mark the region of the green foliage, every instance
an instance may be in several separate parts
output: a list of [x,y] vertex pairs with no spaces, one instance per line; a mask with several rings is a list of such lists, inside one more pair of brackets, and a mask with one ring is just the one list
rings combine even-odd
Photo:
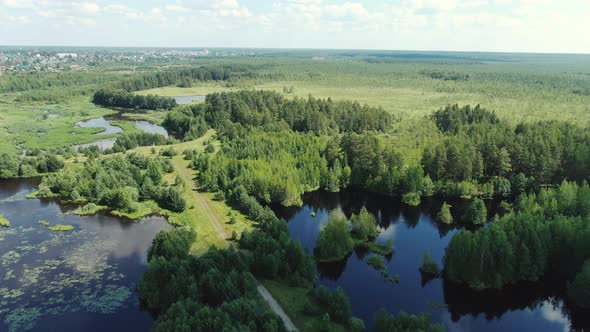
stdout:
[[106,107],[113,107],[140,110],[138,109],[147,110],[167,110],[176,106],[176,101],[172,98],[153,95],[141,96],[143,95],[136,95],[123,90],[105,89],[101,89],[96,92],[92,98],[92,102],[98,105]]
[[431,253],[427,250],[424,255],[423,262],[419,269],[422,273],[434,276],[436,276],[439,274],[440,270],[436,262],[431,258],[430,254]]
[[373,331],[378,332],[405,331],[443,332],[445,329],[442,325],[436,324],[432,324],[430,316],[425,314],[417,315],[409,315],[402,311],[396,316],[390,314],[382,308],[377,314],[373,322]]
[[354,238],[365,241],[376,237],[379,233],[377,226],[377,222],[376,218],[363,207],[358,214],[353,214],[351,218],[351,231]]
[[450,210],[451,206],[445,202],[444,202],[438,214],[437,215],[437,220],[442,223],[447,224],[451,224],[453,221],[453,217]]
[[403,202],[408,205],[413,206],[417,206],[419,205],[421,201],[420,198],[420,194],[415,192],[411,192],[404,194],[402,197],[402,202]]
[[466,81],[469,79],[469,75],[465,73],[464,73],[449,71],[434,70],[430,71],[425,70],[420,73],[422,74],[433,79],[439,80],[450,81]]
[[590,261],[586,261],[583,265],[581,270],[575,277],[572,283],[568,284],[567,291],[568,298],[572,301],[578,306],[584,308],[590,308]]
[[49,230],[54,231],[64,232],[67,231],[71,231],[75,228],[73,227],[75,226],[69,225],[58,224],[53,226],[48,227]]
[[171,139],[167,139],[162,135],[153,133],[141,132],[139,133],[124,133],[119,136],[115,142],[113,149],[114,152],[124,152],[131,149],[135,148],[139,146],[162,145],[169,144],[175,142]]
[[176,258],[177,259],[182,259],[186,257],[192,244],[195,240],[197,236],[196,232],[192,228],[183,227],[169,230],[160,231],[153,240],[147,254],[148,262],[157,257],[164,257],[168,259]]
[[43,226],[48,227],[50,226],[50,223],[48,221],[44,220],[40,220],[38,223]]
[[[93,160],[89,160],[79,167],[66,169],[45,177],[39,187],[37,198],[57,196],[65,200],[71,200],[86,201],[95,204],[96,208],[107,206],[118,211],[138,218],[146,214],[150,214],[152,210],[143,208],[140,215],[135,215],[140,207],[138,203],[154,200],[159,201],[162,207],[175,211],[182,211],[184,207],[184,200],[175,187],[163,188],[161,181],[163,169],[169,170],[169,162],[162,159],[144,157],[134,154],[111,156]],[[80,210],[80,212],[89,213],[93,211]]]
[[[519,198],[514,212],[504,216],[487,227],[479,229],[475,232],[461,231],[453,236],[446,251],[444,266],[445,277],[455,282],[464,283],[475,289],[498,288],[524,280],[535,281],[548,274],[561,278],[570,276],[579,271],[585,259],[590,258],[590,253],[585,244],[590,236],[588,228],[588,215],[580,215],[578,211],[569,210],[572,204],[557,204],[557,197],[565,191],[580,191],[582,187],[563,182],[560,188],[543,190],[538,194],[523,195]],[[589,203],[586,200],[583,204],[585,210]]]
[[486,223],[487,219],[487,210],[484,202],[480,199],[474,199],[467,208],[463,219],[467,222],[471,223],[475,225],[481,225]]
[[37,176],[41,173],[56,172],[64,167],[64,163],[61,158],[52,153],[40,153],[29,156],[22,156],[18,157],[7,153],[2,153],[0,156],[0,178],[31,177]]
[[341,211],[334,210],[330,213],[327,224],[324,225],[319,234],[319,236],[314,249],[315,256],[321,261],[336,261],[342,259],[352,252],[354,245],[350,230],[348,221]]
[[0,215],[0,227],[9,227],[10,225],[10,223],[4,216]]
[[373,255],[375,256],[371,256],[367,261],[367,264],[378,270],[384,270],[385,268],[385,262],[382,256],[377,255]]
[[158,198],[158,202],[160,206],[166,209],[176,212],[182,212],[186,207],[186,202],[180,191],[175,187],[162,188],[160,192],[160,197]]
[[321,286],[311,291],[311,298],[320,305],[320,310],[328,314],[328,317],[333,320],[347,325],[351,317],[351,311],[349,301],[343,290],[339,287],[332,291],[325,287]]

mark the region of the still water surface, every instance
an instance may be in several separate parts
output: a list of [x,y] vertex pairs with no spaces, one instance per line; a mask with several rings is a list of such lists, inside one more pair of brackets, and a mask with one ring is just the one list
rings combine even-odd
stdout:
[[[289,231],[292,239],[300,241],[305,248],[312,252],[320,230],[327,221],[329,212],[333,209],[341,209],[349,217],[364,206],[375,215],[380,225],[381,233],[376,241],[383,244],[392,239],[395,250],[391,256],[385,258],[388,275],[399,275],[399,283],[393,283],[365,262],[373,253],[355,251],[341,263],[318,265],[319,274],[317,284],[333,288],[342,287],[350,299],[353,315],[362,318],[369,329],[377,312],[382,308],[394,313],[401,311],[416,314],[422,312],[428,312],[434,321],[444,324],[451,331],[568,331],[572,323],[578,329],[590,327],[588,312],[573,310],[566,305],[563,296],[564,285],[523,284],[501,291],[472,292],[464,287],[445,282],[441,279],[424,280],[419,271],[425,251],[429,250],[433,259],[442,267],[444,251],[457,228],[437,224],[434,218],[443,203],[435,200],[426,201],[417,208],[408,207],[395,198],[372,194],[348,192],[338,193],[317,192],[304,195],[304,206],[296,208],[273,208],[278,215],[288,221]],[[465,202],[452,202],[454,216],[461,215]],[[311,211],[317,213],[315,217],[310,216]],[[489,210],[494,210],[494,206],[489,206]]]
[[[135,121],[135,127],[144,132],[163,135],[164,137],[168,137],[168,133],[166,129],[161,126],[151,122],[143,120],[131,120],[118,114],[95,118],[76,123],[76,126],[86,128],[101,128],[104,130],[95,135],[107,135],[119,133],[123,131],[120,127],[114,126],[111,123],[112,120],[125,121]],[[88,143],[73,146],[75,150],[92,146],[96,146],[102,150],[112,148],[117,138],[107,138]]]
[[[26,194],[33,192],[39,180],[0,180],[0,213],[11,222],[10,227],[0,229],[0,331],[148,331],[153,324],[153,320],[149,313],[141,309],[135,286],[147,267],[146,253],[155,235],[161,230],[169,227],[162,217],[150,217],[135,222],[104,215],[79,217],[71,213],[75,207],[58,204],[54,201],[43,201],[25,198]],[[58,223],[72,225],[76,228],[70,232],[52,232],[37,222],[46,219],[52,226]]]

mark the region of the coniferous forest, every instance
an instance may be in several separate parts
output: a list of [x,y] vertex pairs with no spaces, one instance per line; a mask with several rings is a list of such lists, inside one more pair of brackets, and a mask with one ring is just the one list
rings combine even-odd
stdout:
[[[413,58],[403,54],[344,53],[329,50],[330,58],[310,61],[311,49],[288,54],[261,49],[257,54],[193,59],[153,58],[130,72],[131,60],[85,63],[89,71],[44,72],[23,70],[0,75],[0,136],[0,264],[7,269],[0,278],[0,330],[30,330],[45,319],[83,312],[126,316],[128,311],[146,318],[142,327],[156,331],[288,331],[294,326],[301,331],[443,331],[471,322],[474,329],[525,329],[552,330],[544,316],[551,307],[570,330],[587,330],[590,301],[590,129],[587,60],[523,55],[492,55],[488,62],[470,54],[455,58],[435,53]],[[42,293],[55,299],[36,304]],[[141,228],[153,232],[138,239]],[[87,254],[99,260],[90,267]],[[544,71],[529,70],[540,62]]]

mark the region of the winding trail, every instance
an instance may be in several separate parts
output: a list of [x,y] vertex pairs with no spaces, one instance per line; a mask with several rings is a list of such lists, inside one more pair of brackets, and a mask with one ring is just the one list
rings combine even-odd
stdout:
[[258,283],[257,289],[262,298],[268,303],[271,308],[282,320],[285,326],[288,331],[299,331],[295,325],[281,307],[272,296],[264,286]]

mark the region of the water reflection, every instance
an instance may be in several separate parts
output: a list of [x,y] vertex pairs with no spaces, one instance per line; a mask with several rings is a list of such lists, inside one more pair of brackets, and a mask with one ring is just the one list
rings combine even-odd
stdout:
[[123,131],[120,127],[115,126],[111,125],[110,121],[108,121],[103,117],[98,117],[100,118],[95,118],[84,121],[80,121],[75,124],[77,127],[86,128],[103,128],[104,130],[96,134],[98,135],[107,135],[119,133]]
[[[71,214],[73,206],[62,205],[50,200],[41,201],[32,199],[6,199],[22,196],[34,191],[39,179],[22,180],[0,180],[0,213],[11,221],[11,227],[0,229],[0,299],[0,331],[19,331],[23,330],[46,331],[49,325],[52,330],[117,331],[127,331],[131,325],[136,330],[148,330],[152,324],[152,317],[140,308],[135,285],[146,269],[146,253],[153,238],[159,230],[169,227],[164,219],[156,217],[146,218],[136,222],[124,221],[105,215],[82,217]],[[75,226],[72,232],[52,232],[37,223],[43,219],[54,225],[59,223]]]
[[200,101],[205,100],[206,96],[202,95],[194,95],[190,96],[176,96],[172,97],[176,102],[180,104],[185,103],[190,103],[194,101]]
[[[377,217],[381,232],[376,241],[383,244],[392,239],[395,253],[386,258],[386,271],[389,276],[399,275],[399,283],[390,282],[380,273],[366,263],[367,259],[374,254],[356,250],[343,261],[326,264],[318,264],[318,284],[332,288],[343,287],[350,300],[353,314],[363,319],[369,330],[375,315],[382,307],[391,312],[430,313],[434,321],[442,323],[451,331],[563,331],[569,329],[581,330],[590,327],[589,311],[574,308],[563,299],[565,283],[552,280],[536,283],[524,283],[501,290],[475,292],[465,287],[447,282],[440,278],[430,278],[421,274],[419,270],[425,250],[429,251],[433,259],[442,267],[445,248],[455,232],[461,228],[460,224],[442,225],[434,220],[443,202],[435,199],[424,200],[420,207],[408,207],[394,197],[354,192],[332,193],[317,192],[304,195],[304,206],[294,208],[273,207],[278,216],[287,220],[291,238],[301,242],[304,248],[312,252],[322,224],[326,223],[330,210],[339,208],[349,217],[364,207]],[[456,220],[460,219],[467,205],[467,201],[459,200],[448,201],[452,206],[451,211]],[[499,201],[488,201],[487,206],[492,215],[496,213]],[[317,216],[309,216],[313,210]]]

